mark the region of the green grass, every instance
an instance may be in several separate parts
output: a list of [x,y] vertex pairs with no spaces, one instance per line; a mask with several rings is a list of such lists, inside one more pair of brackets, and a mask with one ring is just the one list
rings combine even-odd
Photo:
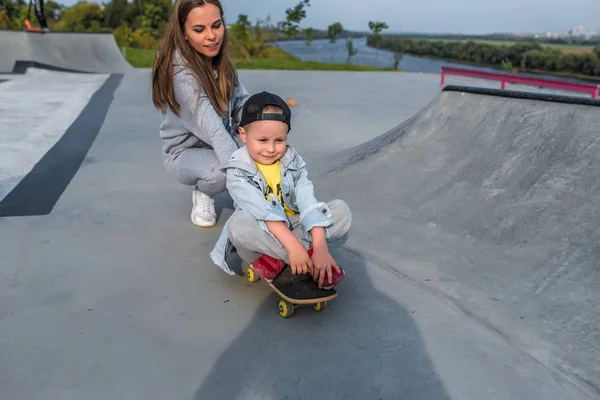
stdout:
[[156,53],[156,50],[149,50],[133,48],[126,48],[122,50],[126,59],[133,67],[138,68],[151,68],[153,64]]
[[[348,64],[332,64],[310,61],[302,61],[293,59],[269,58],[254,59],[234,58],[232,60],[237,69],[266,70],[318,70],[323,71],[327,70],[332,71],[391,71],[391,68],[380,68]],[[132,48],[128,48],[123,51],[126,59],[131,65],[137,68],[151,68],[157,51]]]

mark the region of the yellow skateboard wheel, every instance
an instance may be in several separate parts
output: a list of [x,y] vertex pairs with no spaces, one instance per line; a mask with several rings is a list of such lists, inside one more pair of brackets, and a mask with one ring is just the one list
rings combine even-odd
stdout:
[[250,267],[247,270],[246,275],[247,279],[250,283],[254,283],[260,280],[260,278],[256,272]]
[[279,301],[279,312],[281,317],[288,318],[294,315],[294,308],[292,304],[282,299],[282,300]]
[[318,312],[324,310],[327,306],[327,302],[325,301],[321,302],[320,302],[313,304],[313,309]]

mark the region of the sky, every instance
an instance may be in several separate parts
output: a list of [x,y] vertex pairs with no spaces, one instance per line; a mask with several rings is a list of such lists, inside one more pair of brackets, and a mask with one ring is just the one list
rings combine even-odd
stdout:
[[[600,0],[404,0],[311,0],[311,5],[307,10],[307,17],[299,24],[305,28],[310,26],[319,29],[325,29],[334,22],[341,22],[345,29],[367,31],[369,20],[385,21],[389,26],[389,32],[449,33],[480,34],[498,32],[527,33],[549,32],[564,33],[575,26],[582,25],[586,31],[597,30],[600,26]],[[247,14],[253,23],[259,18],[264,19],[270,14],[272,23],[285,20],[285,10],[297,4],[301,0],[222,0],[226,15],[226,23],[234,22],[239,14]],[[77,0],[62,0],[63,4],[70,5]]]
[[[479,34],[495,32],[566,32],[574,26],[583,25],[586,30],[595,30],[600,27],[600,0],[410,0],[406,1],[394,0],[311,0],[311,5],[307,10],[307,17],[300,25],[324,29],[333,22],[341,22],[344,27],[351,30],[368,30],[368,21],[372,20],[385,21],[393,32],[452,33]],[[248,14],[253,22],[258,18],[265,18],[270,12],[272,21],[285,20],[285,9],[295,6],[300,0],[222,0],[230,23],[240,14]]]

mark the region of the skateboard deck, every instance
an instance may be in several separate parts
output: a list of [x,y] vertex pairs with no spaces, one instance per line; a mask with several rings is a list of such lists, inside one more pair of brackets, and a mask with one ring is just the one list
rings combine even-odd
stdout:
[[[335,298],[338,294],[335,289],[320,289],[317,282],[314,282],[310,275],[294,275],[291,270],[290,266],[286,265],[279,275],[271,282],[266,282],[275,292],[281,299],[279,302],[279,311],[281,316],[285,318],[291,317],[298,306],[305,305],[311,305],[315,311],[321,311],[326,308],[327,302]],[[261,279],[253,269],[249,267],[246,274],[248,281],[252,282],[256,282]]]

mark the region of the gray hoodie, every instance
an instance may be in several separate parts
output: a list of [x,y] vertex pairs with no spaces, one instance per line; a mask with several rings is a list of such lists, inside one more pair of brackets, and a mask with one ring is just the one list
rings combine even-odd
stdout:
[[[176,52],[174,59],[175,70],[174,77],[174,91],[175,97],[180,106],[180,117],[173,114],[169,108],[161,111],[160,137],[163,142],[163,148],[165,163],[177,156],[180,152],[193,147],[212,147],[221,166],[227,162],[234,151],[242,146],[237,131],[243,105],[249,96],[242,84],[238,81],[232,98],[229,103],[227,115],[224,119],[217,114],[205,92],[201,88],[198,82],[182,57]],[[201,90],[199,98],[197,93]]]

